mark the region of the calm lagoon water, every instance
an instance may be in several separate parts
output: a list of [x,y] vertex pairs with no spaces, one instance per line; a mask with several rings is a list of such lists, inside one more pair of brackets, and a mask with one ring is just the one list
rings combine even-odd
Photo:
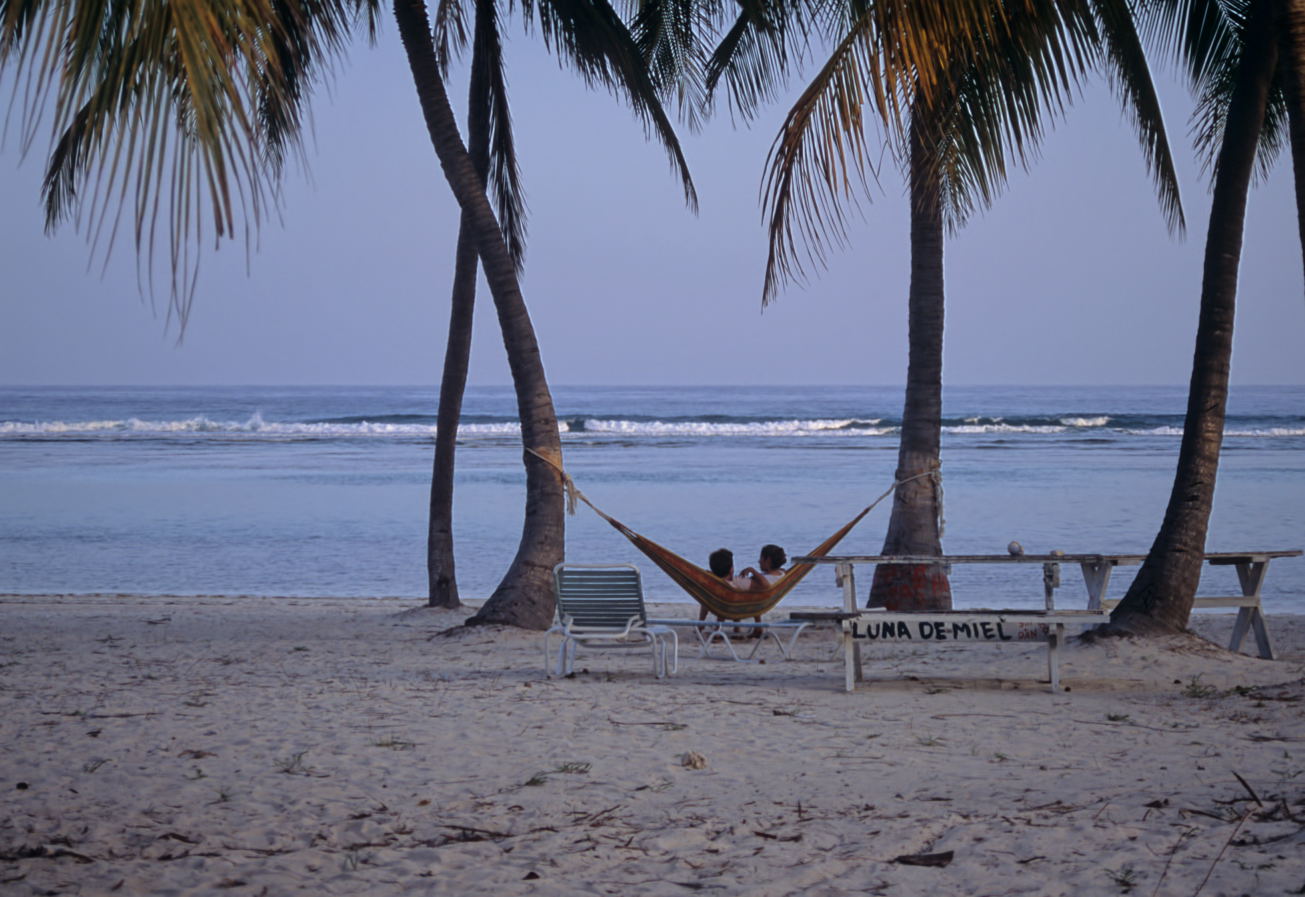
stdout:
[[[325,596],[423,596],[426,516],[436,401],[435,388],[50,388],[0,388],[0,591]],[[559,387],[555,391],[568,467],[582,490],[608,513],[692,559],[726,545],[747,561],[763,542],[775,541],[796,555],[812,547],[890,486],[895,463],[901,388],[839,387],[783,388]],[[1012,538],[1035,551],[1145,553],[1161,520],[1175,464],[1185,396],[1178,388],[951,388],[944,403],[945,549],[950,553],[1001,553]],[[1233,393],[1208,547],[1214,551],[1305,547],[1305,387],[1242,388]],[[460,585],[466,597],[486,597],[516,550],[523,493],[514,398],[509,388],[474,388],[468,394],[459,447],[456,510]],[[568,559],[583,562],[631,561],[640,565],[652,600],[689,600],[604,523],[585,508],[568,522]],[[1041,606],[1039,567],[956,567],[953,578],[957,606]],[[1305,613],[1305,559],[1286,559],[1272,565],[1264,588],[1269,611]],[[838,549],[843,554],[878,552],[888,517],[886,501]],[[837,604],[831,572],[815,571],[788,601]],[[1232,570],[1210,569],[1203,592],[1236,593]],[[1059,601],[1070,607],[1084,596],[1076,573],[1067,569]],[[1121,567],[1110,592],[1123,593],[1131,572]]]

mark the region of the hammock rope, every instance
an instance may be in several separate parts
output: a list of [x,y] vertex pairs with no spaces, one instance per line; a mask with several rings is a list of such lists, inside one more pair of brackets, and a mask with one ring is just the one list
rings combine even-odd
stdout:
[[[739,620],[760,616],[771,609],[815,567],[810,563],[795,563],[777,580],[764,589],[740,589],[635,531],[599,508],[576,486],[572,478],[561,466],[530,448],[525,450],[551,465],[562,478],[567,498],[568,513],[574,516],[578,502],[583,502],[621,534],[709,612],[724,620]],[[940,479],[937,469],[896,481],[883,493],[806,556],[823,557],[837,545],[865,516],[902,484],[926,477]]]

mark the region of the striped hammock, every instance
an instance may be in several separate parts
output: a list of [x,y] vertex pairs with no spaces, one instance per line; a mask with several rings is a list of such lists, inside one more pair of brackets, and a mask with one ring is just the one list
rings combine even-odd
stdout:
[[[707,570],[701,568],[666,548],[636,532],[600,510],[580,494],[582,500],[626,538],[709,612],[724,620],[739,620],[759,616],[770,610],[815,567],[810,563],[794,563],[780,578],[764,589],[739,589]],[[831,536],[807,554],[812,557],[824,557],[872,509],[873,505],[863,510]]]
[[[709,571],[699,567],[661,545],[643,536],[601,510],[581,492],[558,462],[528,448],[528,452],[551,466],[560,474],[569,497],[570,512],[574,513],[575,501],[582,501],[623,535],[703,607],[723,620],[740,620],[761,615],[770,610],[815,567],[809,563],[795,563],[777,580],[764,589],[738,589]],[[806,556],[821,557],[826,555],[876,506],[902,483],[923,477],[937,477],[935,470],[894,482],[891,487]]]

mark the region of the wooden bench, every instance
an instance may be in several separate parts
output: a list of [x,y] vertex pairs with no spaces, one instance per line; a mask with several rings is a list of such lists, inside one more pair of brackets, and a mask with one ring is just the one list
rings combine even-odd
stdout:
[[[855,556],[795,557],[794,562],[834,565],[840,582],[844,583],[845,611],[854,611],[856,607],[854,592],[851,604],[847,604],[847,583],[851,582],[853,564],[953,565],[958,564],[1038,564],[1042,566],[1045,609],[1055,611],[1055,591],[1061,584],[1061,564],[1076,564],[1080,567],[1087,593],[1087,611],[1110,611],[1118,602],[1105,597],[1114,567],[1142,564],[1146,554],[1074,554],[1054,553],[1034,555],[950,555],[939,557],[905,556]],[[1236,596],[1197,596],[1192,607],[1201,609],[1237,607],[1238,613],[1229,647],[1230,651],[1239,651],[1247,632],[1254,631],[1260,658],[1273,659],[1275,654],[1261,606],[1261,590],[1270,560],[1302,556],[1302,550],[1227,552],[1209,552],[1203,556],[1210,566],[1235,566],[1242,593]]]
[[857,682],[865,681],[860,648],[864,644],[887,642],[938,644],[961,641],[1007,642],[1026,643],[1033,641],[1046,642],[1048,652],[1048,678],[1052,692],[1060,691],[1058,648],[1064,642],[1066,625],[1089,626],[1108,621],[1108,614],[1104,611],[971,610],[936,612],[890,612],[879,608],[850,612],[794,612],[790,617],[800,622],[834,621],[840,624],[844,658],[846,691],[854,691]]
[[[837,581],[841,585],[844,605],[842,612],[794,613],[789,616],[796,622],[833,621],[840,626],[846,691],[854,691],[857,682],[864,681],[861,646],[870,642],[905,641],[938,645],[950,641],[1045,642],[1048,650],[1048,677],[1052,692],[1060,691],[1058,648],[1063,643],[1066,625],[1087,626],[1106,622],[1109,614],[1103,609],[1081,611],[1031,610],[982,610],[931,612],[892,612],[881,609],[858,609],[854,564],[866,559],[849,557],[817,559],[796,557],[795,562],[828,562],[836,565]],[[868,559],[879,563],[879,555]],[[939,563],[937,557],[927,563]]]
[[[672,627],[687,627],[693,630],[699,645],[699,657],[709,656],[712,645],[719,643],[733,660],[742,662],[754,660],[759,650],[767,637],[771,638],[785,660],[789,659],[794,645],[799,635],[811,624],[807,621],[794,620],[782,621],[725,621],[694,620],[681,618],[648,619],[649,624]],[[738,628],[747,633],[759,632],[761,636],[751,639],[753,648],[744,656],[740,656],[731,639],[729,629]]]

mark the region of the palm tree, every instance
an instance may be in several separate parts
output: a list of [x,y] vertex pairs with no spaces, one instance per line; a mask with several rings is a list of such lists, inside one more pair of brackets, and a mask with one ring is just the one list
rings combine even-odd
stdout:
[[561,448],[556,418],[534,331],[521,293],[515,267],[481,181],[460,136],[438,66],[425,7],[421,0],[395,0],[394,11],[433,148],[462,212],[464,227],[480,258],[508,351],[522,433],[527,482],[525,518],[519,548],[506,576],[477,615],[487,622],[499,622],[535,629],[546,629],[552,618],[551,569],[564,554],[563,489],[558,475],[545,459],[561,464]]
[[[467,221],[461,222],[456,248],[450,315],[439,400],[430,499],[427,546],[428,604],[433,607],[457,608],[461,603],[457,587],[453,531],[453,497],[456,445],[471,350],[478,258]],[[524,207],[507,107],[501,43],[494,0],[476,0],[467,108],[469,152],[478,177],[498,198],[498,217],[518,272],[522,265],[524,238]],[[491,142],[499,148],[491,182],[490,153]]]
[[[672,126],[660,106],[656,88],[633,37],[606,0],[589,0],[576,4],[548,0],[523,7],[526,14],[535,13],[546,42],[588,80],[623,94],[651,131],[665,146],[682,180],[686,201],[693,208],[697,198]],[[477,260],[470,223],[464,211],[459,237],[447,351],[441,390],[428,536],[428,571],[431,605],[458,605],[452,531],[452,495],[456,435],[469,355]],[[507,247],[519,272],[524,246],[524,214],[512,136],[496,6],[492,0],[477,0],[468,117],[473,163],[482,185],[493,186]],[[529,593],[546,599],[541,613],[530,613],[527,626],[546,626],[551,618],[551,568],[563,558],[543,538],[546,533],[563,530],[562,506],[550,497],[542,504],[541,517],[554,518],[555,526],[527,525],[522,544],[525,550],[527,536],[536,547],[528,558],[519,556],[492,597],[469,622],[521,622],[519,609],[528,598],[517,585],[524,574],[532,579]],[[444,48],[453,43],[458,29],[455,3],[441,5],[434,41]],[[431,59],[424,43],[417,51],[428,66]],[[436,57],[447,64],[447,51]],[[528,509],[532,480],[527,481]],[[410,44],[409,63],[416,58]],[[540,488],[547,480],[533,480]]]
[[[1121,0],[1009,3],[998,0],[921,3],[856,0],[838,6],[833,52],[791,110],[772,149],[765,190],[770,222],[770,252],[762,303],[773,300],[781,283],[802,272],[804,256],[823,263],[826,242],[846,243],[844,206],[857,184],[866,185],[875,178],[866,144],[864,106],[871,104],[908,174],[911,222],[911,277],[909,293],[909,362],[894,503],[882,552],[896,555],[941,556],[940,492],[941,370],[944,306],[943,255],[946,228],[958,229],[970,213],[991,203],[1005,179],[1010,156],[1026,166],[1041,134],[1044,115],[1061,113],[1071,88],[1093,67],[1103,66],[1121,89],[1171,227],[1181,229],[1182,215],[1159,108],[1127,3]],[[951,606],[946,573],[937,565],[882,567],[876,571],[870,602],[896,609],[939,609]],[[747,104],[779,67],[749,51],[733,94]],[[784,24],[767,20],[754,27],[760,44]],[[724,52],[715,59],[713,73],[732,70]]]
[[1198,145],[1215,153],[1212,203],[1206,241],[1197,337],[1183,431],[1174,483],[1160,530],[1141,568],[1111,616],[1112,629],[1136,633],[1166,633],[1186,629],[1201,571],[1225,420],[1239,266],[1247,197],[1258,162],[1268,164],[1281,141],[1283,114],[1282,70],[1278,65],[1281,29],[1276,0],[1248,0],[1242,3],[1166,3],[1152,4],[1160,26],[1179,46],[1202,98],[1198,106]]
[[[364,16],[375,30],[377,0],[341,0],[321,3],[302,0],[193,0],[169,4],[92,3],[52,0],[0,0],[0,68],[14,62],[30,83],[24,125],[25,137],[33,135],[50,92],[54,93],[53,125],[59,137],[49,160],[45,191],[49,226],[79,211],[89,216],[96,234],[115,229],[114,201],[136,188],[134,230],[137,249],[152,261],[160,204],[168,200],[170,308],[184,325],[194,293],[195,260],[188,243],[210,218],[218,240],[233,235],[237,209],[245,211],[255,225],[272,202],[287,150],[297,145],[305,89],[321,67],[340,54],[351,28]],[[476,619],[545,629],[553,615],[549,573],[564,553],[562,484],[549,461],[562,460],[556,420],[533,329],[520,290],[513,261],[486,194],[484,184],[456,129],[422,1],[396,0],[394,9],[431,140],[463,215],[463,231],[483,264],[503,332],[518,401],[527,481],[525,522],[517,555],[500,585]],[[606,33],[619,20],[603,0],[540,11],[545,38],[576,53],[586,77],[599,83],[635,78],[643,62],[629,40],[615,50],[587,53],[593,33]],[[666,117],[650,88],[632,99],[652,131],[666,140],[674,166],[686,170]]]

